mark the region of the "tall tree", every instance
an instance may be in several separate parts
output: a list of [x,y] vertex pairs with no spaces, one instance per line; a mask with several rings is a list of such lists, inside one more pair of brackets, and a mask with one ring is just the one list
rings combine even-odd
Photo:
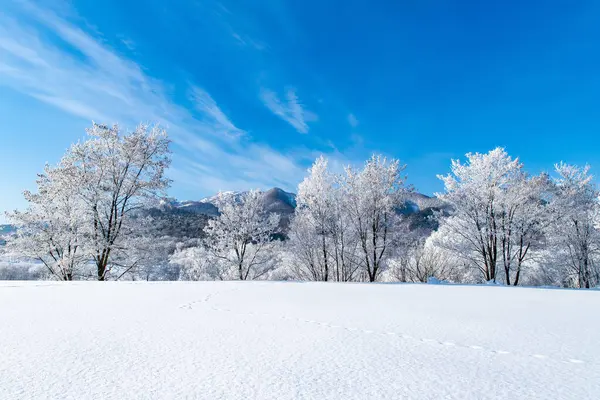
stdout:
[[459,255],[477,266],[486,281],[496,281],[498,277],[498,264],[504,265],[504,279],[506,284],[518,284],[523,264],[530,252],[531,246],[540,239],[544,222],[544,204],[543,195],[547,178],[543,177],[529,178],[525,173],[519,160],[511,158],[503,148],[497,148],[485,154],[475,153],[467,153],[467,163],[463,164],[458,160],[452,160],[451,173],[445,176],[438,176],[444,182],[445,192],[437,196],[450,204],[453,209],[451,216],[443,218],[441,229],[446,233],[437,244],[454,251]]
[[555,166],[556,177],[554,181],[556,186],[556,191],[554,201],[557,210],[556,221],[553,238],[558,250],[565,254],[565,262],[568,271],[567,278],[573,278],[574,285],[581,288],[590,288],[600,284],[600,269],[597,262],[600,251],[600,233],[598,229],[598,222],[599,208],[598,199],[599,193],[593,182],[593,177],[589,172],[589,166],[581,167],[560,163]]
[[405,196],[409,189],[405,186],[405,177],[401,175],[406,166],[400,164],[398,160],[389,161],[384,157],[373,155],[360,170],[349,167],[345,169],[344,183],[342,187],[349,219],[358,240],[363,267],[369,281],[376,281],[386,264],[385,263],[391,254],[393,245],[397,239],[399,217],[398,211],[403,205]]
[[309,174],[299,185],[296,199],[297,205],[295,215],[290,228],[290,245],[292,258],[298,278],[319,281],[350,281],[354,279],[359,265],[355,258],[357,244],[347,216],[346,205],[339,178],[328,169],[328,160],[321,155],[309,170]]
[[25,191],[24,196],[30,206],[23,212],[15,211],[7,215],[9,220],[17,227],[16,233],[8,242],[9,248],[14,252],[41,262],[53,278],[68,281],[72,280],[78,275],[82,273],[82,269],[89,260],[86,245],[86,240],[89,236],[88,221],[85,207],[78,194],[75,177],[77,177],[76,170],[61,163],[55,167],[46,165],[43,173],[39,175],[36,182],[38,189],[36,193]]
[[87,131],[89,138],[70,147],[62,161],[68,168],[76,170],[78,191],[91,216],[91,240],[92,256],[96,266],[98,280],[105,280],[112,266],[119,264],[117,260],[125,258],[128,250],[124,243],[127,238],[127,232],[135,228],[135,211],[141,208],[146,202],[164,194],[164,190],[169,186],[170,182],[164,175],[165,170],[170,164],[169,140],[166,131],[157,126],[139,125],[134,131],[123,133],[117,125],[111,127],[94,123]]
[[334,202],[334,176],[328,171],[328,161],[321,155],[308,171],[308,176],[299,184],[296,199],[297,207],[295,217],[291,223],[290,236],[291,244],[295,249],[296,259],[300,264],[300,268],[305,270],[308,279],[319,281],[327,281],[331,279],[333,265],[331,239],[332,234],[331,230],[334,216],[332,210]]
[[504,271],[504,282],[508,285],[519,285],[524,267],[535,251],[541,249],[544,245],[548,227],[552,221],[552,206],[550,202],[551,184],[548,176],[544,174],[532,177],[528,177],[525,173],[515,175],[514,183],[504,188],[499,205],[498,219],[499,217],[498,232],[502,256],[502,264]]

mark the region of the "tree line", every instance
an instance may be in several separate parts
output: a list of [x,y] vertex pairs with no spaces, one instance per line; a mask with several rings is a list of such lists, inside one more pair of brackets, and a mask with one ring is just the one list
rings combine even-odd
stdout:
[[510,285],[548,285],[564,287],[591,288],[600,285],[599,251],[600,247],[599,193],[588,168],[559,163],[550,174],[529,175],[518,158],[512,158],[502,147],[483,153],[468,153],[464,161],[452,160],[449,173],[440,177],[445,189],[436,196],[438,204],[428,217],[438,229],[420,229],[409,225],[406,210],[413,188],[406,184],[405,164],[375,154],[359,168],[348,166],[341,172],[333,172],[324,156],[317,158],[298,187],[294,215],[282,231],[281,216],[266,209],[263,195],[257,189],[242,193],[219,193],[216,203],[219,213],[214,218],[192,220],[199,226],[186,237],[175,237],[150,210],[159,207],[171,182],[164,175],[171,161],[167,132],[157,126],[139,125],[134,131],[124,132],[117,126],[94,124],[87,130],[88,138],[71,146],[57,165],[47,165],[37,179],[37,192],[24,192],[28,208],[7,214],[18,231],[8,239],[4,251],[41,263],[48,278],[63,280],[86,279],[242,280],[263,279],[352,282],[396,281],[409,282],[445,281],[460,283],[490,283]]

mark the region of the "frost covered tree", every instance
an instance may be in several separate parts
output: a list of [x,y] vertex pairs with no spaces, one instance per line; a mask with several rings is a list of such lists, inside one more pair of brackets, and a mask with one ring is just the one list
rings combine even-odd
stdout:
[[[119,269],[119,274],[115,274],[115,280],[122,280],[171,281],[179,279],[180,273],[180,269],[178,265],[170,262],[170,255],[175,252],[177,243],[175,238],[158,234],[149,233],[147,229],[143,229],[141,233],[128,238],[131,244],[128,248],[126,264]],[[155,221],[148,219],[147,223],[151,224]]]
[[386,265],[386,261],[392,253],[393,247],[399,238],[399,217],[398,210],[403,206],[406,194],[409,189],[405,185],[405,178],[402,173],[406,166],[400,164],[398,160],[388,160],[384,157],[373,155],[365,164],[362,169],[346,168],[342,188],[349,220],[358,241],[358,246],[363,268],[368,280],[372,282],[376,281]]
[[339,178],[328,170],[328,160],[321,155],[309,170],[309,174],[299,185],[296,199],[297,205],[296,211],[290,227],[290,236],[289,246],[296,269],[296,274],[299,278],[316,281],[350,281],[354,279],[358,266],[355,259],[356,242],[350,226],[346,210],[346,204],[339,183]]
[[[455,281],[459,279],[462,264],[459,259],[454,253],[434,245],[430,238],[417,239],[399,256],[393,258],[389,261],[390,266],[388,275],[394,280],[402,282],[420,282],[425,283],[431,278],[435,278],[441,281]],[[460,276],[461,280],[465,276]]]
[[334,177],[328,170],[328,161],[321,155],[309,170],[308,176],[299,184],[296,199],[297,207],[290,228],[290,242],[298,267],[298,274],[306,279],[317,281],[326,281],[330,279],[330,269],[332,268],[331,231],[333,215],[332,210],[333,205]]
[[124,243],[136,228],[135,212],[143,207],[146,202],[164,194],[164,190],[169,186],[170,182],[164,175],[165,170],[170,164],[169,140],[166,131],[158,127],[140,124],[134,131],[123,133],[117,125],[111,127],[94,123],[87,131],[89,138],[70,147],[61,162],[70,168],[76,170],[77,180],[73,183],[91,215],[90,244],[93,259],[96,265],[97,280],[105,280],[112,267],[125,263],[130,266],[132,261],[127,259],[128,246]]
[[545,245],[547,230],[552,220],[552,207],[550,203],[551,184],[548,176],[544,174],[532,177],[528,177],[524,172],[515,176],[515,182],[504,190],[500,205],[498,233],[502,257],[502,265],[504,272],[504,282],[508,285],[518,285],[527,262],[532,258],[534,252],[542,249]]
[[56,167],[47,167],[38,180],[38,194],[24,193],[30,205],[26,212],[15,212],[10,217],[21,228],[16,243],[23,255],[29,255],[42,261],[53,275],[68,280],[73,278],[76,267],[93,261],[96,266],[96,276],[98,280],[105,280],[109,271],[116,266],[126,271],[136,266],[136,261],[127,255],[134,253],[135,239],[141,237],[144,219],[135,213],[148,201],[163,193],[170,183],[163,175],[170,162],[169,143],[165,130],[140,124],[133,132],[122,133],[117,126],[109,127],[95,123],[87,132],[90,138],[71,146]]
[[170,255],[169,260],[170,264],[180,267],[180,271],[179,280],[191,280],[195,281],[204,280],[225,280],[230,279],[226,271],[221,268],[223,265],[220,260],[216,260],[202,244],[195,246],[182,246],[180,242],[174,252]]
[[557,212],[552,239],[558,253],[564,255],[563,262],[567,270],[566,278],[572,281],[574,286],[581,288],[590,288],[600,284],[600,269],[597,264],[600,250],[600,232],[598,228],[599,205],[598,200],[599,193],[593,182],[593,176],[589,174],[589,166],[581,167],[560,163],[555,166],[556,177],[554,181],[556,188],[554,202]]
[[275,266],[278,244],[274,237],[278,230],[281,215],[273,213],[269,214],[266,210],[262,193],[257,190],[252,190],[237,196],[227,196],[222,193],[218,196],[216,204],[219,211],[219,216],[208,221],[208,225],[204,229],[206,236],[204,243],[212,262],[220,264],[224,279],[250,280],[265,277]]
[[331,229],[332,251],[334,266],[333,276],[337,282],[345,282],[356,281],[362,265],[362,258],[360,257],[358,236],[353,228],[348,210],[347,200],[344,196],[343,188],[338,185],[334,193],[335,201],[332,208],[333,217],[331,221]]
[[542,241],[544,229],[548,224],[548,205],[545,195],[548,191],[548,178],[544,175],[531,178],[523,170],[523,166],[518,159],[512,159],[503,148],[497,148],[485,154],[475,153],[467,153],[467,163],[463,164],[458,160],[452,160],[451,173],[445,176],[438,176],[444,182],[445,192],[437,196],[450,204],[453,210],[451,215],[442,219],[442,225],[440,230],[446,234],[438,237],[438,245],[455,252],[480,270],[485,281],[497,281],[499,269],[503,267],[504,273],[501,277],[507,285],[517,285],[521,277],[522,270],[533,248]]
[[315,229],[314,222],[308,212],[304,212],[297,210],[290,224],[290,229],[288,234],[289,240],[286,247],[290,254],[291,262],[296,279],[314,281],[325,281],[329,280],[329,269],[328,264],[330,261],[329,246],[329,238],[323,234],[319,234]]
[[8,246],[10,250],[25,257],[37,260],[42,263],[53,278],[61,280],[70,281],[82,273],[82,269],[89,260],[86,243],[90,231],[85,206],[77,192],[76,183],[77,172],[71,167],[62,163],[55,167],[46,165],[43,173],[38,176],[36,194],[25,190],[24,195],[30,206],[24,211],[15,211],[7,215],[9,220],[17,227],[16,234],[12,236],[8,242]]

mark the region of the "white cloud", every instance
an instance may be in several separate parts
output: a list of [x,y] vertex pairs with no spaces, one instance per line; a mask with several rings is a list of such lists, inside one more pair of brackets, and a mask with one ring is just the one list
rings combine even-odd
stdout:
[[[108,123],[119,122],[124,126],[132,126],[141,121],[158,122],[168,130],[174,142],[174,161],[170,173],[175,180],[174,189],[190,192],[189,188],[195,185],[195,193],[200,196],[222,189],[266,188],[277,185],[291,190],[306,172],[298,159],[263,144],[251,143],[242,129],[235,125],[208,92],[194,85],[188,88],[193,109],[188,109],[173,102],[169,97],[163,83],[147,75],[139,65],[114,51],[93,35],[82,30],[54,12],[27,2],[20,2],[19,6],[27,18],[0,13],[0,86],[7,86],[80,118]],[[303,111],[293,91],[288,91],[288,104],[280,106],[284,116],[295,124],[299,130],[308,131],[305,120],[311,120],[311,115]],[[63,41],[62,45],[42,39],[44,30],[50,30]]]
[[132,40],[128,38],[121,35],[119,36],[122,44],[127,48],[132,51],[135,51],[136,49],[136,43]]
[[354,128],[358,126],[359,122],[355,115],[351,113],[348,116],[348,122],[350,125],[350,126]]
[[245,133],[244,131],[236,127],[218,106],[215,100],[211,97],[209,93],[198,87],[193,86],[191,89],[191,99],[195,104],[197,110],[204,114],[210,122],[215,128],[215,130],[231,136],[239,136]]
[[44,67],[48,67],[48,64],[33,50],[27,47],[22,45],[14,40],[10,40],[4,37],[0,37],[0,49],[13,56],[18,58],[31,64],[40,66]]
[[255,50],[262,51],[266,49],[267,49],[267,45],[264,43],[253,39],[249,36],[248,35],[244,35],[244,37],[237,33],[232,31],[232,36],[236,41],[239,44],[245,46],[249,46],[255,49]]
[[71,114],[85,118],[89,118],[89,116],[95,116],[96,121],[105,121],[109,119],[101,113],[83,103],[66,98],[55,97],[55,96],[37,93],[31,93],[31,96],[45,103],[53,105]]
[[318,116],[310,111],[304,109],[297,96],[294,89],[290,88],[286,90],[286,102],[283,102],[274,91],[265,88],[261,88],[260,97],[266,107],[279,117],[291,125],[300,133],[308,133],[309,129],[307,122],[315,121],[318,120]]

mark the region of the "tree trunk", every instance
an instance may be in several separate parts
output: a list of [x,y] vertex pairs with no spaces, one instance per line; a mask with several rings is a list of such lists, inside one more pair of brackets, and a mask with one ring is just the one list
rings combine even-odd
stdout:
[[106,266],[103,262],[102,260],[97,263],[97,277],[98,281],[105,281],[105,276]]
[[324,281],[328,281],[329,268],[328,265],[328,256],[326,246],[326,241],[325,234],[324,230],[321,231],[322,239],[322,250],[324,262],[324,274],[323,279]]
[[110,250],[111,249],[105,249],[102,251],[102,255],[100,258],[97,262],[97,275],[98,281],[105,281],[105,276],[109,258]]
[[375,266],[373,266],[372,272],[370,268],[368,271],[369,281],[371,282],[375,282],[376,278],[376,276],[377,270]]
[[514,282],[514,286],[517,286],[519,282],[521,269],[521,265],[520,262],[517,268],[517,271],[516,276]]

